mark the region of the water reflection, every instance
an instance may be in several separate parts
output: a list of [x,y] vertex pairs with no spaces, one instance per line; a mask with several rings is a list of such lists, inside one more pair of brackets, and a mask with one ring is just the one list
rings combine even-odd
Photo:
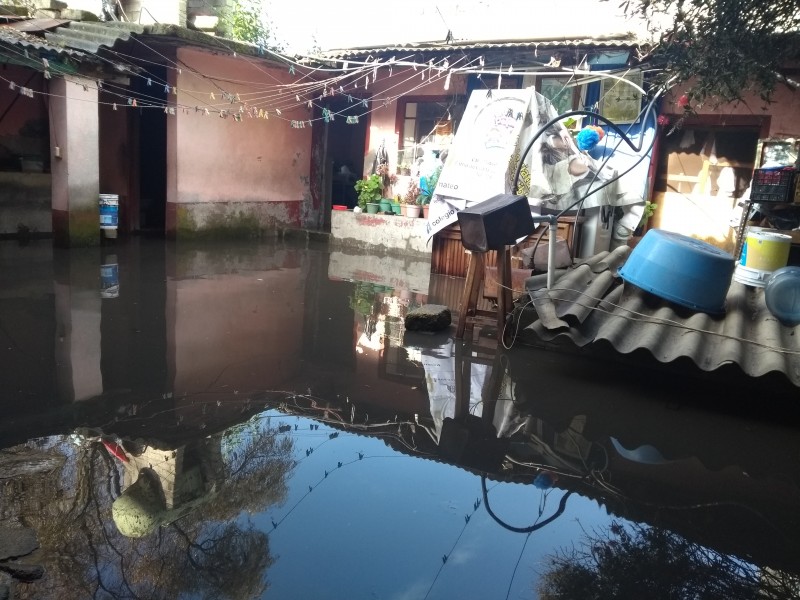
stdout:
[[710,581],[750,577],[740,588],[746,598],[755,580],[766,597],[786,597],[774,581],[795,585],[800,571],[800,484],[797,466],[800,444],[794,425],[703,410],[700,400],[741,391],[708,381],[685,381],[641,368],[635,373],[603,363],[531,348],[499,352],[489,329],[463,345],[448,332],[429,336],[405,332],[402,318],[411,307],[431,301],[452,305],[462,282],[434,280],[420,265],[287,244],[188,247],[142,241],[106,249],[60,253],[42,245],[0,247],[0,333],[6,366],[0,373],[4,418],[0,423],[0,598],[8,588],[19,598],[61,597],[66,589],[78,597],[385,598],[576,597],[579,589],[595,588],[616,560],[626,560],[630,580],[677,582],[676,563]]

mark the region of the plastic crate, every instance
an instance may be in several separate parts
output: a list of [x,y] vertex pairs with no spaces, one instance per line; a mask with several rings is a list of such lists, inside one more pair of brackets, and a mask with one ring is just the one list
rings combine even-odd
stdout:
[[795,193],[795,178],[796,172],[794,168],[785,168],[783,169],[758,169],[754,170],[751,186],[750,200],[754,202],[775,202],[790,203],[794,201]]

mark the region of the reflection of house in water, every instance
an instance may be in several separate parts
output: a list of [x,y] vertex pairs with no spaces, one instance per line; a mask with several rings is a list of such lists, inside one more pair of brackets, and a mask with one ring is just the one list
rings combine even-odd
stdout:
[[[396,411],[396,406],[378,396],[357,406],[346,401],[328,401],[325,423],[361,435],[378,436],[399,452],[453,464],[490,479],[540,485],[544,474],[546,484],[596,500],[613,514],[675,533],[720,552],[741,557],[759,566],[800,574],[791,557],[800,556],[800,524],[796,517],[800,499],[800,486],[795,459],[800,453],[800,443],[794,430],[768,427],[695,408],[697,399],[709,395],[704,383],[698,380],[687,398],[686,381],[676,382],[665,373],[645,371],[630,373],[610,363],[573,358],[564,362],[545,350],[536,353],[539,368],[531,369],[530,354],[470,352],[456,354],[448,337],[432,337],[422,351],[430,397],[427,412]],[[323,414],[317,399],[316,414]],[[589,389],[585,381],[597,382]],[[676,405],[678,397],[687,404]]]
[[223,483],[225,475],[221,446],[223,437],[212,436],[174,449],[161,449],[146,445],[129,451],[122,446],[105,441],[106,449],[122,463],[121,494],[113,502],[112,513],[115,524],[121,533],[128,537],[141,537],[153,533],[157,527],[172,522],[194,508]]

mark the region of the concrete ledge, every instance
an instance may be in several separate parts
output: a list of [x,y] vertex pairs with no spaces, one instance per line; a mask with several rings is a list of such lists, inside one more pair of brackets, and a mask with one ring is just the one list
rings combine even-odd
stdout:
[[357,213],[349,211],[331,211],[331,245],[349,248],[368,249],[387,252],[400,252],[405,256],[413,256],[430,259],[431,247],[427,239],[426,220],[422,218],[414,218],[392,215]]

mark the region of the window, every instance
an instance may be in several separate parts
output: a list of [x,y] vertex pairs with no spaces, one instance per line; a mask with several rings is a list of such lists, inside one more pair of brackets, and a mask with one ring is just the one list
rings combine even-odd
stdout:
[[539,80],[539,93],[551,101],[558,114],[560,114],[577,109],[577,87],[566,85],[570,82],[570,77],[541,77]]
[[400,127],[400,135],[397,165],[399,174],[408,174],[413,165],[423,155],[425,147],[431,147],[436,151],[446,150],[451,145],[459,120],[463,113],[464,107],[463,99],[454,97],[442,98],[406,99],[399,103]]

